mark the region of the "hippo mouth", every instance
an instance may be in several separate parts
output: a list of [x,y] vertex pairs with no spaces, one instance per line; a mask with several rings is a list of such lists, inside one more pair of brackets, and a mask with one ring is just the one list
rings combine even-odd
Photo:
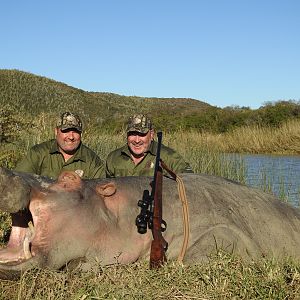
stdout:
[[7,245],[0,250],[0,270],[4,268],[8,269],[13,267],[22,269],[25,265],[27,269],[39,265],[43,265],[45,253],[48,249],[48,245],[46,237],[48,231],[50,218],[49,211],[49,205],[45,205],[42,196],[47,194],[43,193],[36,193],[33,189],[30,194],[31,200],[27,205],[22,207],[16,212],[7,209],[7,207],[1,207],[2,211],[5,211],[11,214],[12,220],[12,227]]
[[31,243],[35,235],[35,229],[33,223],[30,221],[28,224],[28,228],[17,227],[13,226],[11,231],[10,238],[6,247],[0,250],[0,265],[15,265],[31,259],[33,256],[31,252]]
[[8,243],[4,248],[0,249],[0,278],[5,279],[16,279],[20,277],[21,273],[26,270],[31,269],[39,265],[40,257],[36,256],[32,248],[32,243],[34,238],[36,234],[36,229],[31,221],[26,228],[12,226],[10,237]]

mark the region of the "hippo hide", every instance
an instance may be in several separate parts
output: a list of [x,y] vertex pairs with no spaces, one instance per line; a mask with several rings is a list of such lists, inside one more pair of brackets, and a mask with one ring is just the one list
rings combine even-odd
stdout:
[[[107,265],[115,263],[127,264],[142,259],[148,259],[152,237],[150,229],[144,235],[137,232],[135,220],[140,211],[137,203],[142,197],[144,190],[150,190],[151,177],[123,177],[112,179],[103,179],[83,180],[74,172],[63,172],[57,181],[31,174],[14,172],[0,167],[0,211],[14,213],[24,209],[32,214],[32,222],[28,228],[21,228],[13,226],[7,246],[0,250],[0,277],[9,279],[19,275],[23,271],[35,267],[59,269],[68,264],[80,263],[81,269],[86,269],[98,264]],[[300,213],[298,209],[282,202],[269,194],[223,178],[201,174],[180,174],[185,186],[188,203],[190,234],[186,253],[184,259],[184,263],[196,263],[206,260],[209,254],[221,248],[240,255],[244,258],[258,258],[262,256],[278,257],[289,256],[300,258]],[[167,229],[163,234],[169,246],[167,253],[168,259],[177,259],[182,246],[183,240],[182,202],[179,200],[176,181],[164,177],[163,184],[163,218],[167,224]]]

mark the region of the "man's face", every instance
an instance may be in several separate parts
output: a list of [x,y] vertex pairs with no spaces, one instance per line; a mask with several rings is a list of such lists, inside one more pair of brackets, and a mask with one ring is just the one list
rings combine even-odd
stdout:
[[130,150],[133,156],[137,157],[141,157],[144,156],[144,153],[149,150],[150,145],[154,135],[154,130],[150,130],[146,133],[142,133],[134,131],[132,132],[128,132],[127,135],[127,143]]
[[59,149],[62,153],[66,153],[71,155],[75,153],[75,152],[79,146],[81,141],[81,133],[74,129],[61,130],[60,128],[55,128],[55,133],[56,139]]

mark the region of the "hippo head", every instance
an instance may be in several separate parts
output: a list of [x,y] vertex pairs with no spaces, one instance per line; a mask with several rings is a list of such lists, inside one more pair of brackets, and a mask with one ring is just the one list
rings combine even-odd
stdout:
[[[114,183],[105,183],[97,186],[89,185],[84,185],[80,177],[75,172],[62,172],[57,181],[53,181],[33,175],[22,173],[15,173],[5,169],[0,169],[0,187],[2,187],[2,196],[0,196],[0,210],[12,213],[22,210],[15,214],[10,238],[6,247],[0,250],[0,277],[10,279],[20,276],[21,272],[34,267],[48,267],[54,269],[62,268],[66,263],[84,261],[87,255],[92,251],[100,231],[106,231],[106,223],[100,220],[115,219],[114,215],[105,205],[104,198],[111,196],[116,190]],[[14,188],[9,188],[9,182],[14,181]],[[24,219],[28,220],[24,226]]]

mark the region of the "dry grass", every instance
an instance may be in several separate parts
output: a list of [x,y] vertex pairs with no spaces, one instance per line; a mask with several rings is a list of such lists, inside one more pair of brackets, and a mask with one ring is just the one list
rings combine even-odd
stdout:
[[239,128],[229,133],[216,137],[215,143],[219,145],[221,150],[228,153],[252,153],[283,154],[300,154],[300,121],[292,120],[285,123],[278,128],[264,127],[260,127],[256,126],[252,127],[245,127]]
[[171,146],[182,150],[182,152],[188,153],[191,148],[199,148],[206,149],[212,152],[235,153],[241,153],[280,154],[300,154],[300,120],[290,120],[277,128],[271,127],[263,127],[255,126],[241,127],[229,132],[222,134],[203,133],[195,131],[173,133],[166,137],[165,142]]

